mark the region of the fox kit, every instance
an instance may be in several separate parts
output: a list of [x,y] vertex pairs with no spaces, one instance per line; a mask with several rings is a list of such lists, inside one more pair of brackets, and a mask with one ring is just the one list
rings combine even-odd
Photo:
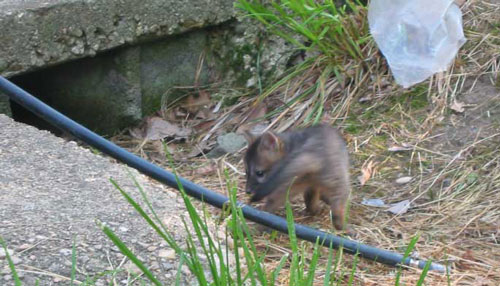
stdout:
[[267,197],[264,209],[269,212],[273,212],[285,204],[286,193],[290,185],[290,197],[302,194],[304,198],[307,211],[314,215],[321,211],[320,200],[326,203],[332,210],[334,228],[343,229],[344,225],[344,213],[350,190],[348,155],[345,143],[341,136],[336,129],[326,125],[319,125],[295,131],[277,134],[270,131],[256,137],[249,133],[244,134],[249,142],[249,146],[244,158],[247,178],[246,187],[246,192],[252,195],[251,201],[255,202]]

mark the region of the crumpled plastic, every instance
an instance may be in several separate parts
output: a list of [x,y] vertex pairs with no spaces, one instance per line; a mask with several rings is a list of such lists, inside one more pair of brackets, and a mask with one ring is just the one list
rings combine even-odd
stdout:
[[462,14],[458,6],[451,0],[372,0],[369,7],[368,16],[370,31],[374,39],[389,65],[396,82],[406,88],[423,81],[435,73],[445,71],[450,65],[460,48],[466,41],[462,27]]

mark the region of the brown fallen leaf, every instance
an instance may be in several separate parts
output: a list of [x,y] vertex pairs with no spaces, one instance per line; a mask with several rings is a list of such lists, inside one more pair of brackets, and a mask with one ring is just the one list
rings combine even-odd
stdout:
[[147,119],[146,123],[147,122],[145,135],[146,139],[153,140],[158,140],[163,139],[169,137],[181,138],[185,138],[191,134],[191,130],[187,128],[183,128],[176,125],[170,123],[159,117],[152,117]]
[[450,109],[451,109],[459,113],[463,113],[465,110],[464,106],[466,105],[462,102],[459,102],[455,100],[454,100],[450,107]]
[[192,149],[185,157],[185,159],[188,159],[193,158],[208,152],[212,149],[215,144],[215,142],[214,142],[203,141],[198,144],[194,145]]
[[208,130],[213,127],[216,122],[215,120],[208,120],[206,121],[202,121],[192,127],[194,128],[192,129],[196,130],[197,135],[198,134]]
[[188,128],[183,128],[176,125],[172,124],[160,117],[154,116],[146,118],[140,127],[134,128],[129,130],[129,132],[134,138],[142,140],[144,139],[153,140],[158,140],[163,139],[168,137],[181,138],[185,138],[191,134],[192,130]]
[[143,128],[137,127],[129,130],[130,135],[134,138],[136,139],[140,139],[140,140],[144,139],[144,132]]
[[214,164],[209,164],[209,165],[195,169],[194,171],[193,169],[193,174],[195,175],[202,176],[209,175],[215,173],[216,169],[216,166],[212,165]]
[[374,175],[375,171],[375,163],[371,160],[369,161],[365,161],[365,162],[362,167],[361,174],[362,172],[361,176],[358,177],[359,183],[360,181],[361,186],[365,185],[368,180]]

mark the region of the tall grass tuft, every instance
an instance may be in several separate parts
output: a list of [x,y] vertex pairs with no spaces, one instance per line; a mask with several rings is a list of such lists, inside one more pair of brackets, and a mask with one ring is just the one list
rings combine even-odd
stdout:
[[305,60],[292,68],[273,84],[263,90],[257,99],[258,103],[271,94],[287,94],[284,105],[274,110],[274,113],[283,114],[293,108],[298,110],[291,116],[293,122],[300,120],[302,125],[316,124],[322,120],[327,101],[333,97],[344,97],[335,109],[336,117],[343,116],[347,112],[350,98],[358,92],[362,92],[360,85],[367,80],[367,71],[373,68],[366,61],[375,50],[368,30],[367,7],[359,1],[347,0],[345,5],[338,5],[332,0],[319,1],[307,0],[282,0],[272,1],[250,0],[238,0],[235,6],[248,16],[257,20],[270,32],[282,37],[305,55]]
[[338,7],[333,0],[319,1],[290,0],[270,1],[258,1],[238,0],[236,7],[247,12],[249,16],[253,17],[263,24],[269,31],[278,35],[302,50],[309,50],[316,49],[331,60],[337,60],[346,56],[361,60],[365,59],[360,48],[369,38],[365,32],[367,21],[364,12],[364,6],[359,2],[346,1],[346,5]]
[[[227,206],[227,214],[225,232],[226,237],[222,242],[211,232],[204,212],[199,212],[195,207],[179,182],[179,189],[183,198],[188,214],[188,219],[183,219],[187,243],[185,248],[181,248],[163,224],[152,207],[142,187],[134,180],[139,191],[145,203],[149,209],[149,213],[113,180],[110,180],[118,190],[152,228],[175,250],[181,261],[179,267],[183,264],[187,265],[197,281],[201,285],[282,285],[279,278],[282,270],[288,267],[290,285],[315,285],[315,273],[318,268],[318,262],[321,255],[319,240],[314,246],[312,254],[303,246],[299,247],[294,228],[292,211],[288,201],[286,208],[291,250],[291,263],[288,254],[283,255],[276,267],[272,270],[266,269],[265,257],[266,253],[259,251],[252,237],[251,230],[245,220],[240,206],[236,199],[237,188],[226,173],[229,198]],[[112,231],[102,223],[98,223],[105,233],[122,252],[126,256],[144,272],[146,278],[156,285],[162,284],[153,274]],[[333,258],[336,266],[341,256],[334,257],[334,251],[330,249],[327,260],[331,262],[327,268],[328,274],[324,276],[324,285],[332,285],[332,274],[331,269]],[[177,272],[176,284],[180,284],[181,272]],[[233,251],[229,251],[228,244],[232,241]],[[234,258],[234,263],[229,262],[231,254]],[[200,259],[202,255],[207,258],[205,262]]]

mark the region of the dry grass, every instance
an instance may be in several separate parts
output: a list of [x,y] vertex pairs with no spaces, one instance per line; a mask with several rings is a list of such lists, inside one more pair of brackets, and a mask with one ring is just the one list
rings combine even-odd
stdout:
[[[216,121],[196,139],[195,143],[212,140],[218,132],[236,130],[241,124],[255,118],[265,105],[270,112],[265,119],[269,128],[280,131],[310,123],[321,105],[321,120],[341,128],[347,140],[352,157],[353,192],[350,212],[351,238],[385,249],[403,252],[413,236],[420,234],[414,254],[421,258],[429,258],[453,266],[448,278],[447,274],[428,273],[425,285],[500,285],[500,112],[499,78],[500,58],[500,3],[491,1],[467,1],[462,6],[467,43],[462,49],[453,67],[410,90],[402,90],[394,85],[382,58],[370,42],[362,49],[369,62],[368,68],[355,61],[345,63],[346,78],[342,80],[317,68],[323,65],[316,64],[300,72],[300,76],[276,86],[260,104],[251,99],[240,99],[239,103],[223,110]],[[244,169],[240,153],[212,160],[202,156],[178,161],[179,172],[184,176],[212,190],[226,190],[222,171],[226,168],[242,189],[244,184]],[[357,263],[354,285],[394,285],[396,269],[362,259]],[[283,253],[288,252],[286,238],[282,236],[272,237],[266,233],[255,240],[264,249],[268,249],[267,262],[271,268],[277,264]],[[395,216],[384,209],[362,205],[362,200],[377,197],[388,203],[411,200],[410,211]],[[294,205],[296,221],[326,230],[332,229],[326,212],[316,217],[306,216],[303,203],[297,201]],[[142,145],[143,155],[159,163],[163,161],[160,147],[154,141]],[[357,180],[364,163],[372,160],[376,164],[370,179],[362,187]],[[415,285],[421,272],[417,268],[403,272],[401,280],[405,285]],[[352,256],[344,255],[339,275],[348,279],[353,260]],[[320,87],[301,100],[294,100],[319,81]],[[178,152],[188,153],[188,144],[169,144]],[[407,184],[396,184],[395,179],[410,175],[413,179]],[[452,111],[453,104],[463,104],[465,112]],[[286,286],[288,277],[283,269],[281,283]],[[126,138],[131,149],[139,144]],[[320,270],[317,280],[322,281],[322,275]],[[313,247],[305,242],[303,247]],[[242,193],[239,199],[246,200]]]

